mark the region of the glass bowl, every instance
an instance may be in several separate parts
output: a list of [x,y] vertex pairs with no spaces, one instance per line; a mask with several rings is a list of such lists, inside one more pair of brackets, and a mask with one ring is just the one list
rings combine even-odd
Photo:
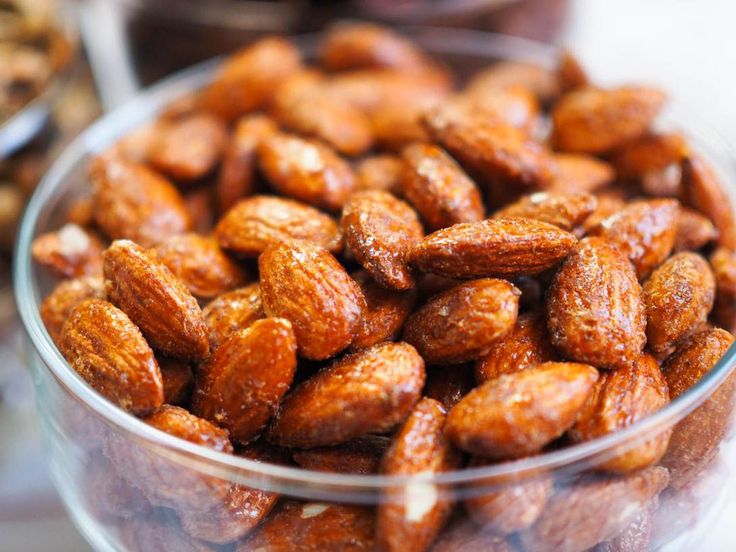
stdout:
[[[361,536],[372,532],[373,511],[380,502],[400,503],[408,519],[417,521],[440,504],[454,506],[453,514],[435,550],[513,550],[522,545],[528,550],[585,550],[622,532],[651,534],[652,548],[687,533],[668,546],[691,550],[702,526],[715,516],[728,481],[727,459],[720,441],[732,419],[736,349],[732,348],[697,384],[659,412],[619,432],[583,444],[550,450],[536,457],[428,476],[351,475],[311,471],[223,454],[167,435],[124,413],[95,392],[69,367],[48,336],[39,315],[39,304],[53,283],[31,262],[30,245],[35,235],[60,226],[66,207],[87,188],[86,165],[91,155],[106,148],[124,133],[149,120],[168,103],[207,82],[216,66],[217,59],[180,73],[136,97],[132,102],[100,119],[71,144],[46,175],[30,203],[21,227],[16,255],[15,278],[17,304],[29,337],[29,362],[35,384],[37,407],[52,475],[72,518],[92,545],[98,550],[210,550],[205,541],[240,541],[241,552],[264,544],[247,540],[248,518],[222,503],[233,484],[280,496],[276,511],[284,522],[278,537],[312,539],[312,550],[360,549]],[[556,56],[551,48],[519,39],[473,31],[420,28],[405,30],[438,59],[469,71],[503,59],[524,59],[551,66]],[[712,427],[719,438],[712,442],[687,444],[689,469],[668,484],[662,467],[620,477],[600,473],[605,463],[684,424]],[[664,117],[665,124],[682,128],[729,182],[734,183],[733,154],[714,132],[702,128],[691,112],[670,110]],[[314,49],[315,36],[297,38],[307,57]],[[289,550],[297,547],[273,544],[263,550]],[[499,532],[512,532],[506,542],[493,535]],[[524,528],[540,511],[541,515],[531,528]],[[548,500],[539,504],[540,487]]]

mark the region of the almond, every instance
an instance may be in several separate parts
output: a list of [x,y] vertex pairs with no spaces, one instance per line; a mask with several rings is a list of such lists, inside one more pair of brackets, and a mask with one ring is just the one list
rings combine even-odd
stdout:
[[597,545],[592,552],[620,552],[640,550],[648,550],[652,549],[651,543],[653,520],[653,513],[656,508],[656,499],[651,506],[642,510],[638,516],[618,535],[614,538]]
[[[716,453],[719,445],[729,427],[729,417],[733,407],[734,395],[736,391],[736,378],[730,375],[706,401],[676,425],[670,439],[669,447],[661,464],[670,469],[673,486],[678,489],[690,482],[705,468]],[[696,334],[688,339],[664,362],[662,369],[673,400],[687,391],[712,369],[732,345],[734,338],[730,333],[720,329],[709,329]]]
[[189,290],[195,296],[201,298],[212,298],[240,286],[248,280],[248,274],[244,269],[223,253],[216,241],[212,238],[193,233],[168,238],[154,248],[155,255]]
[[580,88],[584,88],[590,84],[589,78],[585,70],[578,59],[568,50],[563,50],[559,59],[557,72],[561,90],[564,93]]
[[583,364],[547,362],[525,370],[504,375],[486,382],[472,391],[450,410],[447,421],[446,431],[450,439],[462,450],[492,459],[517,458],[536,453],[571,427],[598,378],[598,372],[591,366]]
[[357,163],[355,169],[357,181],[356,186],[356,190],[377,190],[389,192],[400,196],[403,189],[403,161],[399,158],[390,154],[382,154],[365,157]]
[[477,90],[490,90],[494,88],[507,88],[511,86],[522,86],[533,92],[540,102],[545,103],[559,95],[559,86],[557,77],[553,71],[537,63],[520,61],[502,61],[480,70],[471,78],[466,88],[467,92],[473,93]]
[[314,208],[297,201],[273,196],[258,195],[240,201],[222,217],[216,228],[216,236],[221,247],[239,254],[250,256],[258,256],[269,243],[285,239],[293,238],[311,241],[336,254],[343,250],[343,238],[339,226],[332,218]]
[[554,179],[549,188],[550,191],[565,192],[592,192],[602,188],[614,181],[615,173],[611,165],[595,157],[582,154],[562,153],[557,153],[553,156],[556,170]]
[[340,444],[367,433],[388,431],[405,418],[418,399],[425,380],[424,363],[413,347],[404,343],[383,343],[345,357],[315,375],[300,385],[284,399],[279,414],[270,427],[268,439],[275,444],[305,448]]
[[713,313],[713,317],[716,323],[730,331],[736,330],[736,255],[731,251],[722,247],[715,250],[710,258],[710,262],[716,281],[717,293]]
[[659,89],[644,87],[629,86],[610,89],[588,87],[565,94],[557,103],[552,111],[553,135],[556,148],[566,152],[601,153],[613,150],[624,144],[640,137],[647,131],[655,117],[665,104],[666,94]]
[[677,225],[677,230],[675,239],[674,252],[687,251],[696,251],[701,249],[711,242],[717,239],[718,232],[712,222],[699,213],[689,208],[681,207]]
[[[533,527],[521,535],[521,541],[525,549],[538,551],[573,552],[586,550],[601,542],[615,537],[647,507],[667,485],[668,479],[667,469],[660,467],[652,467],[635,474],[624,476],[588,476],[572,481],[569,486],[560,490],[552,497],[544,511]],[[613,517],[610,512],[619,512]]]
[[[669,403],[669,393],[666,382],[655,359],[644,353],[636,363],[610,372],[602,373],[593,391],[589,397],[569,435],[573,442],[577,443],[591,440],[624,428],[658,411]],[[670,431],[666,430],[655,435],[644,442],[640,439],[620,448],[621,453],[602,463],[600,467],[606,470],[621,473],[637,471],[658,462],[667,449]]]
[[679,205],[676,200],[666,199],[651,200],[631,202],[625,208],[600,222],[598,226],[592,229],[588,233],[606,238],[619,247],[622,252],[627,255],[633,264],[639,279],[644,278],[670,255],[674,245],[679,215]]
[[421,271],[451,278],[512,277],[537,274],[551,268],[566,256],[576,243],[574,236],[550,224],[523,218],[501,218],[472,223],[463,223],[432,233],[416,245],[410,255],[410,262]]
[[163,383],[164,401],[167,404],[180,406],[188,402],[193,385],[193,374],[191,365],[187,362],[177,359],[166,357],[158,355],[157,360],[161,373]]
[[682,160],[688,154],[688,147],[682,135],[675,133],[652,133],[642,136],[637,140],[626,145],[613,155],[611,161],[615,168],[619,179],[638,182],[644,180],[648,174],[657,173],[666,169],[671,166],[679,166]]
[[454,364],[476,359],[486,353],[495,341],[507,334],[513,328],[517,317],[520,292],[509,282],[493,279],[482,279],[459,285],[431,298],[426,304],[408,318],[405,325],[403,338],[417,349],[428,364]]
[[459,521],[464,518],[457,517],[457,521],[450,523],[448,528],[441,534],[432,548],[433,552],[513,552],[518,549],[505,538],[490,532],[485,532],[470,520],[464,521]]
[[183,233],[191,229],[192,221],[182,197],[169,181],[145,166],[113,157],[100,157],[93,162],[90,172],[95,217],[95,221],[110,239],[130,239],[146,247],[152,246],[170,236]]
[[275,134],[265,138],[259,143],[258,152],[260,166],[264,174],[273,187],[282,194],[329,211],[338,211],[345,202],[355,186],[355,176],[350,166],[329,147],[317,141],[304,139],[295,135]]
[[403,195],[418,211],[428,228],[432,231],[447,227],[457,223],[481,221],[485,211],[480,193],[476,186],[452,159],[438,147],[427,144],[414,144],[404,149],[402,153],[403,167]]
[[232,441],[247,443],[257,435],[275,413],[281,399],[292,383],[296,367],[296,342],[290,323],[283,319],[266,318],[255,322],[249,328],[234,332],[214,353],[203,368],[195,389],[192,404],[192,412],[229,430]]
[[576,235],[581,235],[597,227],[602,221],[624,209],[626,202],[626,195],[621,188],[610,188],[596,192],[597,207],[593,213],[587,218],[582,227],[576,230]]
[[424,392],[424,395],[440,402],[448,410],[460,401],[475,385],[473,374],[470,365],[462,365],[449,368],[440,366],[427,369],[427,381]]
[[31,253],[35,261],[54,276],[62,278],[71,278],[101,274],[102,268],[102,253],[103,245],[95,235],[72,223],[68,223],[57,231],[43,234],[35,238],[32,244]]
[[[380,549],[389,551],[398,550],[423,551],[429,547],[444,526],[452,510],[452,505],[446,497],[438,496],[441,491],[435,485],[425,482],[408,482],[405,487],[386,490],[377,511],[376,537]],[[443,433],[446,413],[443,406],[433,399],[424,398],[416,406],[394,438],[391,446],[384,456],[380,471],[385,475],[431,475],[456,469],[460,464],[461,456],[446,439]]]
[[406,260],[408,252],[423,236],[423,230],[416,214],[410,206],[388,193],[374,190],[358,192],[352,195],[344,207],[341,221],[346,241],[356,259],[378,283],[389,289],[406,290],[414,287],[414,280]]
[[192,229],[196,232],[202,234],[208,234],[212,231],[215,221],[214,197],[212,191],[209,187],[198,187],[186,191],[183,196],[186,208],[190,216],[192,223]]
[[345,270],[329,252],[315,244],[300,240],[292,240],[269,245],[259,259],[261,295],[265,311],[269,316],[284,318],[291,322],[296,337],[300,355],[315,360],[326,359],[346,348],[354,339],[365,300],[359,287],[350,277]]
[[73,309],[85,299],[105,299],[104,280],[99,276],[88,276],[80,278],[71,279],[60,282],[44,300],[40,307],[40,314],[47,331],[54,342],[58,345],[62,327]]
[[100,299],[87,299],[75,306],[63,326],[59,340],[59,349],[75,371],[103,396],[120,407],[137,415],[147,415],[163,403],[164,395],[160,370],[151,349],[139,330],[124,313],[108,302]]
[[684,252],[672,256],[653,272],[649,279],[644,283],[642,297],[647,311],[647,344],[653,351],[661,353],[669,350],[680,340],[694,333],[705,323],[713,306],[716,288],[715,280],[707,261],[696,253]]
[[318,447],[306,450],[295,450],[292,455],[295,462],[304,469],[327,472],[354,474],[364,474],[368,475],[377,473],[383,455],[388,448],[391,442],[389,438],[376,435],[364,435],[340,445],[325,447]]
[[207,305],[202,311],[204,319],[208,329],[210,348],[213,352],[233,333],[239,330],[248,328],[254,321],[266,317],[262,303],[259,284],[255,283],[250,285],[221,295]]
[[599,368],[611,369],[625,366],[638,359],[646,341],[646,316],[640,288],[631,264],[615,246],[600,238],[587,238],[580,241],[555,275],[547,294],[547,324],[551,341],[567,358],[581,362],[587,362]]
[[177,279],[166,266],[141,247],[127,240],[117,240],[105,251],[103,267],[107,294],[111,302],[121,308],[141,330],[153,347],[174,357],[198,360],[205,358],[209,351],[206,326],[197,302],[182,282]]
[[566,193],[552,192],[541,192],[524,196],[517,201],[495,212],[493,218],[519,217],[532,219],[551,224],[568,231],[583,223],[595,210],[597,206],[597,199],[592,195],[586,192],[570,192]]
[[454,110],[459,118],[469,121],[480,118],[490,122],[503,123],[523,131],[529,135],[533,135],[539,122],[540,108],[537,99],[531,90],[522,85],[511,85],[504,87],[498,87],[493,85],[486,89],[476,86],[456,96],[445,101],[444,106]]
[[544,362],[556,360],[557,354],[550,342],[543,313],[531,312],[519,316],[513,329],[507,334],[493,343],[487,353],[479,359],[475,366],[475,378],[478,383],[482,383],[500,376],[529,368]]

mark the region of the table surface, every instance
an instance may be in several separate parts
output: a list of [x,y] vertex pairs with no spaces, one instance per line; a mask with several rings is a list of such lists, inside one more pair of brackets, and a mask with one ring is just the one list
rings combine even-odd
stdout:
[[[736,91],[736,37],[732,23],[736,17],[736,3],[726,0],[577,0],[572,3],[572,11],[564,41],[577,53],[587,66],[598,68],[592,76],[604,82],[649,82],[664,87],[678,100],[694,108],[729,140],[736,145],[736,111],[729,106]],[[0,548],[4,551],[83,551],[89,549],[68,520],[48,478],[35,425],[30,379],[23,367],[23,345],[17,321],[0,328],[0,440],[0,450]],[[736,544],[736,534],[728,521],[736,518],[736,476],[733,491],[725,492],[720,516],[710,524],[706,541],[699,544],[699,549],[713,551],[732,550]],[[736,458],[736,447],[730,457]]]

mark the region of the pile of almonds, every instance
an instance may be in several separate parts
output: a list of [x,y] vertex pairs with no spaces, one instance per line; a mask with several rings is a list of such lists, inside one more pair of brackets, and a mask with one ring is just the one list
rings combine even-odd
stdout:
[[[305,67],[298,50],[283,38],[266,38],[227,59],[206,88],[169,106],[157,120],[129,134],[90,163],[91,195],[73,203],[65,227],[34,240],[35,261],[63,280],[42,303],[41,314],[50,335],[73,369],[110,401],[162,431],[219,451],[321,471],[396,475],[431,474],[528,457],[613,433],[661,409],[704,376],[731,346],[736,320],[736,231],[732,206],[715,173],[679,134],[655,131],[651,124],[666,101],[661,90],[636,85],[609,89],[594,86],[574,58],[564,53],[557,71],[519,62],[496,63],[457,88],[451,72],[403,37],[367,23],[337,25],[323,36],[317,67]],[[386,492],[379,508],[303,503],[189,472],[111,440],[105,447],[111,472],[154,507],[174,508],[182,529],[149,526],[136,532],[178,549],[198,549],[192,543],[240,542],[238,550],[428,550],[515,550],[585,550],[605,541],[606,550],[622,550],[625,539],[648,539],[656,498],[665,487],[682,488],[709,463],[727,429],[734,384],[730,379],[699,409],[676,426],[617,449],[571,486],[561,487],[550,474],[477,494],[464,503],[475,527],[459,525],[450,500],[422,495],[418,503],[406,489]]]

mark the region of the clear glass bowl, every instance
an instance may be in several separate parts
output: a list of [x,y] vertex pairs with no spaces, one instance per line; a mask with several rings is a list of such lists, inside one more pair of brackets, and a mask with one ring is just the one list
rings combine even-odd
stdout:
[[[169,102],[208,82],[216,62],[208,62],[168,79],[92,125],[58,159],[33,196],[23,221],[17,248],[15,280],[18,307],[29,336],[29,361],[36,387],[36,398],[51,472],[70,513],[86,538],[99,550],[201,549],[202,541],[194,541],[182,530],[179,517],[196,518],[200,537],[205,531],[208,539],[226,539],[239,532],[223,522],[222,490],[234,484],[280,494],[280,504],[293,500],[323,504],[301,506],[300,523],[289,528],[303,536],[310,531],[307,520],[341,504],[361,504],[370,512],[383,501],[406,501],[407,511],[420,518],[437,500],[453,503],[454,512],[444,538],[464,536],[464,549],[494,549],[485,538],[501,524],[498,510],[512,517],[516,528],[531,516],[513,515],[514,509],[529,515],[533,485],[551,484],[550,497],[536,525],[509,538],[513,547],[525,542],[528,550],[543,549],[542,542],[556,550],[584,550],[645,518],[652,518],[653,544],[667,543],[686,530],[691,532],[673,544],[688,550],[725,491],[727,478],[721,437],[732,419],[736,349],[731,348],[721,361],[697,384],[658,413],[622,431],[588,443],[551,450],[540,456],[427,477],[347,475],[303,470],[288,466],[260,463],[203,448],[162,433],[118,409],[90,388],[67,364],[50,339],[39,316],[39,304],[53,283],[31,262],[30,245],[35,235],[59,226],[66,206],[87,188],[85,168],[91,154],[99,152],[129,130],[150,119]],[[551,65],[555,51],[527,41],[478,32],[426,28],[409,31],[423,47],[444,61],[469,71],[501,59],[525,59]],[[642,445],[684,423],[711,429],[719,438],[706,443],[697,439],[685,446],[691,466],[687,483],[681,476],[663,491],[660,471],[620,477],[599,475],[601,466],[625,452]],[[665,125],[682,128],[732,184],[734,156],[715,133],[701,128],[690,112],[665,114]],[[470,498],[487,501],[497,517],[470,517],[463,503]],[[314,45],[314,36],[297,40],[308,55]],[[453,550],[446,540],[438,550]],[[238,550],[251,548],[246,542]],[[333,543],[332,549],[346,549]]]

